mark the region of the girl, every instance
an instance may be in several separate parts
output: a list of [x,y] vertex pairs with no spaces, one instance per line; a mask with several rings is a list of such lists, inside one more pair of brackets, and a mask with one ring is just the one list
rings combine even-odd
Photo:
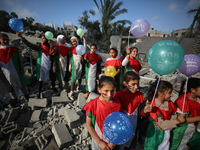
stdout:
[[[189,149],[195,149],[200,148],[200,143],[199,141],[200,137],[200,133],[198,131],[197,133],[197,128],[196,128],[200,120],[200,79],[198,78],[191,78],[188,80],[187,91],[188,91],[186,94],[184,108],[183,113],[186,113],[186,116],[187,124],[181,124],[179,128],[176,128],[173,132],[173,136],[171,149],[183,149],[187,143],[188,147],[189,145]],[[182,111],[183,107],[183,103],[185,94],[184,94],[180,96],[179,97],[175,102],[180,110]],[[178,132],[178,136],[177,138],[177,134]]]
[[[76,47],[77,47],[79,43],[77,38],[74,36],[72,36],[71,39],[70,39],[73,46],[73,47],[70,48],[71,53],[68,55],[71,57],[70,60],[69,72],[71,72],[71,90],[69,94],[70,95],[68,95],[71,100],[74,100],[74,95],[75,81],[78,80],[77,89],[78,90],[80,90],[81,81],[82,67],[82,63],[84,62],[83,57],[78,55],[76,51]],[[85,49],[86,47],[86,43],[85,36],[83,36],[84,44]]]
[[140,62],[136,59],[136,57],[138,53],[138,49],[135,47],[131,47],[133,48],[127,48],[127,55],[123,61],[122,62],[122,66],[126,66],[125,73],[128,71],[133,71],[137,73],[139,73],[139,70],[141,70],[141,66]]
[[111,57],[112,58],[108,58],[105,63],[105,69],[107,66],[111,66],[115,67],[116,71],[115,80],[117,84],[116,91],[119,91],[120,89],[120,82],[121,84],[120,78],[121,80],[120,75],[121,61],[118,59],[116,57],[118,53],[117,49],[113,47],[114,48],[111,48],[109,53]]
[[[170,145],[169,138],[170,140],[170,131],[174,128],[176,128],[178,123],[179,124],[185,122],[185,120],[184,116],[180,115],[177,117],[176,113],[177,109],[173,102],[170,99],[172,95],[172,84],[166,81],[160,81],[155,95],[155,99],[153,99],[153,96],[155,92],[156,86],[158,81],[155,81],[150,87],[148,92],[147,95],[149,100],[151,100],[152,106],[152,112],[149,113],[150,118],[150,122],[148,127],[147,130],[144,147],[145,150],[151,150],[149,149],[160,150],[168,150]],[[145,116],[144,113],[143,116]]]
[[88,102],[83,108],[86,112],[87,117],[86,118],[86,127],[88,131],[92,137],[92,149],[95,150],[107,149],[108,150],[113,149],[115,145],[109,142],[105,137],[103,133],[103,123],[105,119],[110,113],[115,112],[122,112],[123,110],[121,103],[118,99],[113,98],[114,93],[114,89],[116,85],[115,80],[111,77],[106,76],[102,76],[99,81],[98,90],[98,92],[102,95]]
[[13,100],[13,104],[16,103],[17,99],[17,97],[24,95],[27,99],[28,98],[28,94],[25,88],[26,85],[30,84],[30,81],[23,76],[23,65],[20,58],[18,48],[13,46],[9,45],[9,37],[5,34],[1,33],[3,34],[0,34],[0,73],[1,81],[0,92],[0,98],[5,97],[10,97],[8,94],[10,93]]
[[53,47],[51,42],[47,40],[45,36],[43,35],[41,39],[42,45],[36,45],[31,43],[24,38],[22,36],[20,33],[16,32],[16,33],[27,46],[34,50],[38,51],[38,54],[36,68],[36,75],[38,82],[37,93],[37,97],[38,99],[42,98],[40,96],[42,88],[42,86],[43,82],[48,80],[49,78],[49,73],[51,65],[51,63],[49,53],[49,49]]
[[[123,77],[122,82],[122,84],[123,90],[120,91],[115,93],[114,98],[116,98],[120,100],[122,104],[125,114],[127,114],[131,120],[132,120],[134,129],[133,130],[133,134],[130,140],[126,143],[121,146],[120,145],[120,149],[129,148],[134,137],[136,128],[137,127],[138,113],[139,105],[140,107],[143,105],[141,105],[145,100],[143,95],[141,92],[137,91],[139,86],[139,77],[136,73],[132,71],[128,71],[128,73],[127,71]],[[143,111],[146,113],[150,112],[151,110],[151,108],[148,104],[144,109]]]
[[64,81],[65,82],[64,91],[68,92],[67,91],[68,85],[68,81],[70,77],[69,70],[68,71],[69,65],[69,55],[68,55],[70,51],[70,49],[66,44],[66,37],[65,39],[64,35],[59,35],[57,36],[57,40],[59,44],[60,45],[54,45],[54,46],[58,52],[56,55],[54,62],[57,65],[55,65],[57,69],[56,72],[57,70],[57,77],[59,82],[59,86],[62,90],[62,81]]
[[96,44],[92,44],[90,47],[91,50],[90,53],[85,54],[84,56],[85,62],[86,60],[85,66],[86,82],[86,94],[84,94],[84,98],[87,99],[87,98],[91,92],[94,92],[96,87],[96,78],[98,78],[98,77],[101,72],[101,66],[100,64],[102,60],[101,56],[95,53],[97,49],[97,48]]

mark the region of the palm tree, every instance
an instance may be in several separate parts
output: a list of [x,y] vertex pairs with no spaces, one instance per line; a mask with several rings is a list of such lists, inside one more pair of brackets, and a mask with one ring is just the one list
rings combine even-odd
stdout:
[[198,9],[193,9],[189,11],[188,10],[188,14],[195,13],[195,14],[192,24],[190,25],[188,34],[189,36],[191,35],[194,28],[195,26],[197,31],[196,32],[195,41],[193,45],[191,50],[193,54],[197,54],[196,55],[200,53],[200,5]]
[[110,33],[113,24],[117,24],[121,23],[123,24],[127,23],[131,24],[132,23],[128,20],[120,20],[115,22],[111,22],[119,15],[125,13],[127,13],[128,10],[124,8],[125,9],[120,9],[120,8],[123,4],[123,2],[120,2],[116,3],[116,0],[103,0],[105,1],[100,0],[101,7],[100,5],[100,8],[96,0],[94,0],[95,3],[98,9],[99,9],[102,16],[101,17],[102,32],[102,36],[104,40],[108,40],[111,35],[111,31]]

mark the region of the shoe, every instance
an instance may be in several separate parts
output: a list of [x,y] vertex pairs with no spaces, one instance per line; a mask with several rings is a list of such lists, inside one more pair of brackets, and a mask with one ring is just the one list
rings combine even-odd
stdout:
[[70,92],[68,95],[68,96],[70,100],[74,100],[74,95],[73,94],[75,93]]
[[89,95],[90,94],[86,93],[82,96],[86,99],[87,99]]
[[77,92],[81,91],[80,87],[78,85],[76,89]]

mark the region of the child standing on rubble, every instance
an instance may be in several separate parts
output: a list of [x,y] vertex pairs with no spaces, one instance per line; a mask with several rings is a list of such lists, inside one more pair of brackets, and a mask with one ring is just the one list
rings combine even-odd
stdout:
[[137,73],[139,73],[139,70],[141,70],[141,66],[140,62],[136,59],[136,57],[138,53],[138,48],[136,47],[128,47],[127,50],[127,55],[123,61],[122,62],[122,66],[125,66],[125,73],[128,71],[133,71]]
[[1,33],[0,36],[0,80],[1,85],[0,88],[0,98],[9,96],[10,97],[8,94],[10,93],[13,100],[13,105],[15,105],[17,101],[17,97],[24,95],[26,98],[27,100],[28,98],[28,93],[26,89],[25,88],[26,85],[30,84],[30,81],[23,76],[23,65],[21,61],[18,48],[11,45],[9,45],[9,37],[5,34]]
[[[188,80],[187,91],[188,91],[185,96],[185,94],[180,95],[176,101],[175,102],[178,107],[182,112],[178,112],[180,113],[184,112],[182,113],[186,114],[186,124],[182,124],[177,128],[173,131],[173,137],[171,149],[183,149],[186,145],[190,148],[188,149],[193,149],[200,148],[200,141],[199,143],[200,135],[200,130],[198,126],[200,126],[200,125],[197,124],[200,124],[200,79],[198,78],[191,78]],[[185,104],[184,101],[184,96],[185,98]],[[184,105],[184,109],[183,111],[183,107]]]
[[113,98],[115,86],[116,86],[115,80],[111,77],[107,76],[102,76],[99,81],[98,90],[98,91],[101,95],[98,97],[88,102],[83,108],[86,112],[87,117],[86,118],[86,127],[88,131],[92,137],[92,150],[98,150],[105,149],[110,150],[114,148],[116,146],[112,143],[108,143],[110,142],[106,139],[104,134],[103,133],[103,123],[106,118],[110,113],[115,112],[123,112],[123,109],[121,103],[118,99],[114,98]]
[[50,57],[49,53],[51,48],[53,47],[52,42],[47,40],[45,36],[43,35],[41,39],[42,44],[36,45],[37,44],[33,44],[28,41],[23,37],[22,36],[19,32],[16,32],[16,33],[27,46],[34,50],[38,51],[37,63],[36,66],[36,76],[38,81],[37,92],[37,97],[38,99],[42,98],[40,96],[42,89],[43,82],[49,80],[49,73],[51,65]]

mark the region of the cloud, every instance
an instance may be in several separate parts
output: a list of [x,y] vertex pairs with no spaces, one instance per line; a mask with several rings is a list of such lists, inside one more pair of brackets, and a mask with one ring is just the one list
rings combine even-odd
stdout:
[[157,20],[159,18],[158,14],[157,16],[153,16],[152,19],[153,20]]
[[20,0],[14,0],[16,1],[10,0],[3,0],[2,4],[3,3],[6,7],[7,6],[11,12],[15,12],[18,16],[20,18],[33,17],[31,18],[38,17],[40,16],[35,12],[32,12],[32,11],[28,9],[23,7],[20,3],[22,3],[22,1]]
[[200,1],[198,0],[189,0],[188,5],[187,3],[187,8],[196,8],[200,5]]
[[173,11],[177,11],[178,12],[179,11],[178,6],[175,2],[172,2],[168,7],[169,10]]

